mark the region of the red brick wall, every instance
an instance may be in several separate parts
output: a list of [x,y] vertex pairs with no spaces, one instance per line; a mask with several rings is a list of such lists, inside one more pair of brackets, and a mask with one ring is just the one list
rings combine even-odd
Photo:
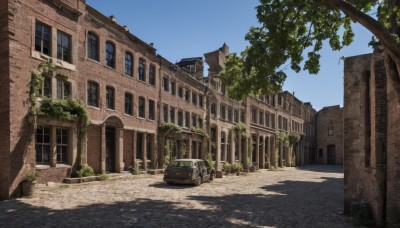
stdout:
[[51,168],[38,170],[39,178],[38,176],[37,182],[43,184],[47,183],[48,182],[63,182],[64,178],[70,177],[71,172],[71,168],[69,167],[63,167],[57,168],[59,167],[55,168]]
[[95,173],[101,173],[101,127],[92,125],[91,124],[88,128],[87,135],[88,139],[87,146],[87,159],[88,165],[92,167],[93,168]]

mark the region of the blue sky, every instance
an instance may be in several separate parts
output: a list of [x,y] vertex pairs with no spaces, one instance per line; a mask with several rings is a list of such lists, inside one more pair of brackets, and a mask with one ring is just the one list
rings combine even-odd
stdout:
[[[88,4],[107,16],[114,15],[120,25],[127,25],[131,32],[146,42],[153,42],[159,54],[173,62],[189,57],[197,57],[221,47],[224,42],[230,47],[230,51],[239,53],[249,44],[243,39],[250,27],[258,25],[255,7],[259,4],[258,0],[204,0],[200,1],[186,0],[86,0]],[[338,105],[343,105],[343,61],[339,61],[342,56],[351,56],[372,52],[367,44],[372,35],[359,25],[355,25],[355,42],[350,46],[343,49],[339,52],[332,52],[329,47],[325,45],[321,53],[321,69],[318,75],[311,75],[306,72],[294,73],[290,69],[286,70],[288,76],[283,89],[295,93],[296,97],[305,102],[311,102],[314,108],[318,110],[325,106]]]

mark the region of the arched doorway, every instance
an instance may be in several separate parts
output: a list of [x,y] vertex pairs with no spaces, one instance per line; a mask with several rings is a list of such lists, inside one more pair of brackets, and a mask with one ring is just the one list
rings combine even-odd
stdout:
[[107,117],[103,123],[103,126],[105,126],[105,133],[104,137],[105,141],[104,146],[105,144],[105,150],[102,154],[104,159],[102,159],[103,163],[102,165],[104,170],[109,173],[112,172],[121,172],[123,169],[123,128],[124,127],[123,123],[119,117],[113,115],[108,117]]

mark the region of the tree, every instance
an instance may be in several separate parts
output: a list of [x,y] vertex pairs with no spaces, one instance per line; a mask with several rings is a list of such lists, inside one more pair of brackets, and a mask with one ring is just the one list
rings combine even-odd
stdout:
[[[249,95],[265,94],[270,91],[278,91],[282,86],[286,76],[281,67],[287,64],[296,72],[304,70],[312,74],[318,74],[320,67],[320,51],[323,46],[323,41],[327,40],[332,50],[338,50],[351,44],[353,40],[352,22],[359,23],[372,32],[384,49],[385,65],[398,99],[400,102],[400,47],[399,40],[400,28],[398,22],[400,18],[400,0],[394,0],[260,0],[260,5],[256,7],[257,11],[257,17],[261,25],[260,27],[252,27],[245,38],[251,44],[239,55],[231,55],[227,60],[225,69],[220,73],[219,78],[225,83],[232,98],[240,100]],[[377,10],[377,19],[370,16],[372,9]],[[303,53],[307,52],[305,59]]]

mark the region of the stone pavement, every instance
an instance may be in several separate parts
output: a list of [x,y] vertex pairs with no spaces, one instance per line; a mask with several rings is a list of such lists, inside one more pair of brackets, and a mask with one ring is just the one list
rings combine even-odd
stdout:
[[244,176],[228,176],[221,179],[216,179],[211,183],[205,183],[198,187],[187,185],[175,185],[169,186],[162,181],[162,175],[140,175],[136,176],[128,175],[110,179],[104,182],[94,182],[75,185],[56,184],[52,186],[40,186],[33,198],[21,198],[0,202],[0,227],[134,227],[351,227],[350,219],[342,215],[343,205],[343,175],[342,168],[337,166],[304,166],[296,168],[287,168],[277,171],[262,171]]

